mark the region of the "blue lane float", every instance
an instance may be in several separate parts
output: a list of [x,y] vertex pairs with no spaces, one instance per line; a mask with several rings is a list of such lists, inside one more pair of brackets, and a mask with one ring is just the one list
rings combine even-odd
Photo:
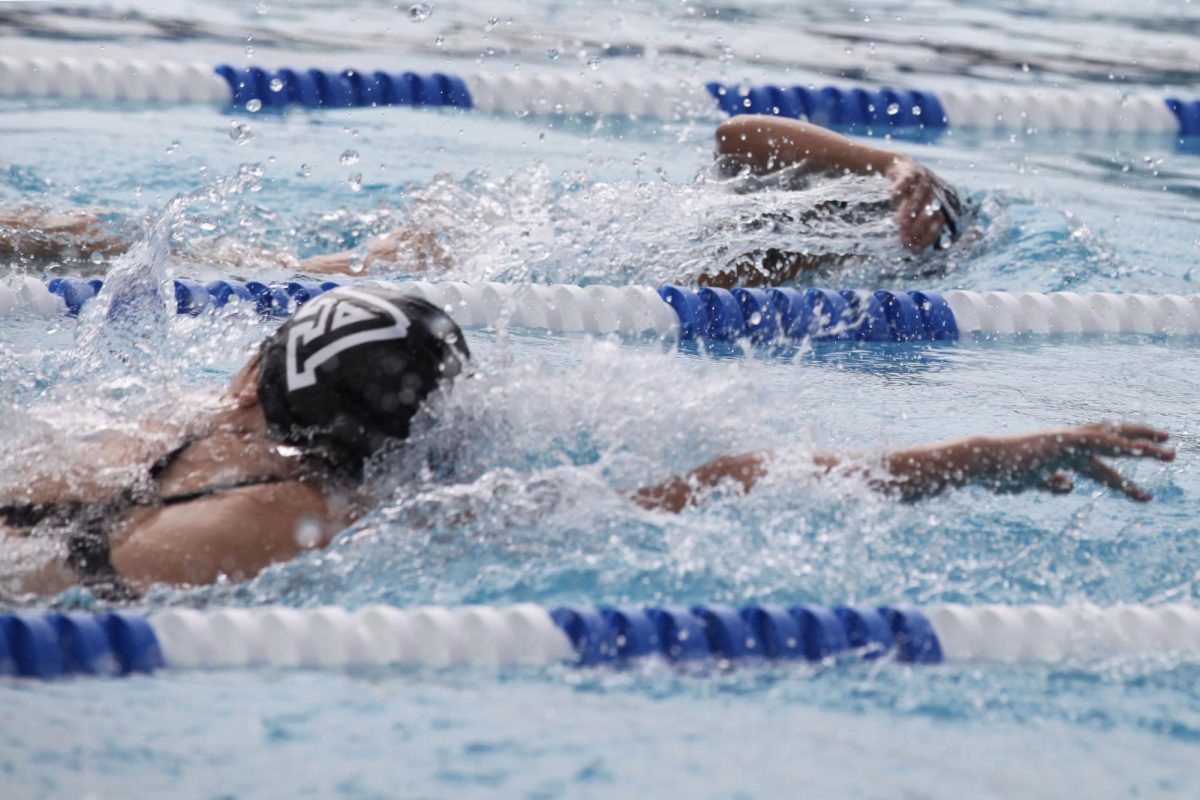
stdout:
[[772,85],[744,87],[739,85],[710,82],[705,87],[723,112],[731,116],[746,114],[760,114],[808,120],[827,127],[852,128],[914,128],[938,130],[948,127],[949,119],[936,95],[932,93],[890,88],[872,90],[859,87],[844,89],[832,86],[819,88],[797,85],[784,87]]
[[1051,607],[1042,605],[839,606],[754,604],[737,607],[719,604],[661,606],[566,606],[549,609],[529,603],[510,606],[414,607],[369,606],[352,611],[336,607],[301,609],[282,607],[209,609],[120,610],[97,614],[16,612],[0,614],[0,676],[47,679],[69,676],[112,676],[149,674],[159,670],[266,666],[312,668],[395,664],[431,667],[560,664],[594,668],[619,668],[649,658],[691,669],[719,669],[775,663],[841,664],[880,659],[911,665],[974,661],[1050,663],[1119,657],[1170,656],[1187,661],[1200,661],[1200,609],[1185,604]]
[[761,114],[800,119],[864,134],[907,130],[937,133],[949,127],[1031,131],[1068,130],[1121,133],[1144,132],[1190,137],[1200,135],[1200,99],[1177,94],[1129,93],[1108,84],[1059,89],[1033,84],[982,83],[963,88],[876,87],[839,85],[699,83],[659,74],[613,76],[555,71],[486,71],[464,75],[371,69],[281,68],[187,63],[101,60],[89,62],[70,58],[0,56],[0,97],[79,99],[121,102],[204,102],[254,112],[299,108],[312,110],[401,106],[528,114],[579,115],[617,114],[666,119],[701,116]]
[[401,105],[412,106],[472,108],[471,94],[462,78],[446,74],[390,73],[382,71],[365,72],[349,69],[335,71],[318,69],[269,71],[259,67],[238,68],[230,65],[219,65],[214,71],[229,84],[232,105],[241,108],[280,109],[293,105],[311,109]]
[[[671,663],[717,666],[782,660],[820,662],[836,658],[889,657],[903,663],[936,664],[944,659],[930,621],[918,609],[751,605],[740,608],[718,604],[642,608],[627,606],[541,608],[529,605],[498,609],[467,607],[460,609],[374,607],[353,613],[338,609],[231,609],[203,612],[172,610],[147,613],[127,610],[98,613],[0,613],[0,675],[45,679],[71,675],[110,676],[151,673],[165,667],[230,666],[239,658],[247,665],[273,662],[286,653],[293,666],[309,666],[339,662],[321,653],[349,640],[358,641],[352,657],[343,652],[341,663],[428,663],[430,654],[457,651],[456,662],[469,663],[502,652],[513,663],[565,662],[582,666],[613,665],[653,656]],[[308,652],[308,661],[295,664],[294,653]],[[435,640],[458,641],[457,648]]]
[[[720,342],[745,341],[758,344],[806,340],[869,342],[953,341],[978,334],[986,336],[1092,334],[1139,334],[1157,336],[1195,336],[1200,333],[1200,295],[1085,293],[862,290],[782,287],[742,288],[637,287],[439,283],[408,281],[388,284],[442,307],[464,328],[494,328],[502,324],[559,333],[612,334]],[[177,314],[197,315],[236,303],[247,305],[264,317],[282,317],[327,291],[352,282],[301,280],[275,284],[257,281],[176,279],[167,289]],[[19,294],[40,313],[62,312],[77,316],[103,288],[102,280],[58,276],[45,285],[31,278],[20,278],[12,290],[0,282],[0,314],[20,308]]]

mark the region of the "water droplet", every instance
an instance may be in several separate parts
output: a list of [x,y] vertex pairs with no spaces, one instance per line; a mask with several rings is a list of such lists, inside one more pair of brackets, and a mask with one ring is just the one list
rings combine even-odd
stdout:
[[560,54],[558,50],[554,48],[549,48],[546,53],[548,59],[552,61],[558,59]]
[[430,3],[422,2],[411,5],[408,11],[408,19],[412,22],[417,23],[422,22],[430,17],[433,11],[433,7]]
[[434,41],[435,46],[440,47],[444,46],[444,36],[438,35]]
[[484,31],[488,31],[492,30],[499,25],[499,17],[490,17],[484,27]]
[[89,257],[89,261],[93,264],[97,265],[101,264],[104,258],[103,254],[98,251],[93,251]]
[[348,149],[342,153],[339,160],[342,165],[348,166],[356,164],[359,162],[360,158],[359,154],[356,150]]
[[587,65],[589,69],[594,71],[599,69],[601,63],[601,59],[597,56],[593,56],[587,60]]
[[245,106],[247,111],[251,113],[255,113],[261,110],[263,104],[261,100],[257,98],[253,98],[247,101]]
[[913,116],[920,116],[922,112],[922,108],[918,105],[912,106],[911,112]]
[[889,104],[886,108],[886,112],[889,116],[893,116],[899,113],[900,107],[898,103],[893,102]]
[[260,16],[264,16],[268,14],[270,10],[270,8],[268,3],[260,0],[257,4],[255,8],[255,13]]
[[348,183],[352,191],[357,192],[361,191],[363,187],[362,173],[354,173],[349,176]]
[[245,55],[247,59],[252,59],[254,55],[254,48],[249,46],[245,48]]
[[281,92],[284,86],[283,80],[277,77],[272,79],[269,83],[269,87],[272,92]]
[[230,126],[230,137],[237,145],[243,145],[253,138],[252,128],[249,125],[238,120],[232,120]]
[[302,177],[309,177],[311,174],[311,166],[306,163],[302,163],[299,168],[298,175]]
[[319,544],[321,537],[321,526],[319,522],[316,518],[309,516],[305,516],[299,520],[296,526],[294,534],[297,545],[305,549],[310,549],[315,547]]

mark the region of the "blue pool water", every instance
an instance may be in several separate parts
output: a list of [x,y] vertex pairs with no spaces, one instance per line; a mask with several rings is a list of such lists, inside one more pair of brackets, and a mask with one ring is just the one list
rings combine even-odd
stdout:
[[[471,332],[480,370],[427,425],[425,441],[458,454],[449,480],[425,479],[401,456],[372,480],[378,509],[327,548],[248,580],[188,591],[154,590],[146,605],[690,602],[1197,602],[1200,589],[1195,341],[1141,337],[887,345],[820,345],[803,350],[702,353],[659,345]],[[0,683],[0,773],[4,797],[120,796],[256,797],[626,796],[771,797],[805,791],[846,797],[1195,797],[1200,790],[1200,668],[1164,657],[1026,667],[983,664],[913,669],[878,661],[688,673],[653,664],[625,671],[539,670],[164,673],[149,679]],[[144,231],[170,198],[246,170],[241,190],[192,204],[172,225],[174,275],[290,276],[255,251],[331,252],[406,219],[436,227],[455,253],[452,279],[653,284],[692,278],[738,248],[789,243],[817,247],[852,236],[862,256],[834,285],[1194,293],[1200,164],[1194,144],[1158,138],[953,131],[933,142],[897,142],[979,202],[971,241],[928,263],[906,264],[885,221],[852,231],[751,232],[731,221],[837,193],[882,197],[873,181],[823,183],[800,193],[735,194],[707,178],[713,121],[560,120],[391,109],[232,117],[209,108],[67,108],[9,100],[0,104],[0,203],[104,206],[114,227]],[[903,3],[808,7],[744,1],[716,9],[682,2],[593,7],[546,2],[499,13],[483,4],[441,3],[419,24],[388,3],[324,4],[128,3],[115,12],[21,4],[0,13],[0,34],[11,52],[231,60],[294,64],[543,70],[639,74],[808,81],[834,77],[946,87],[1009,80],[1079,87],[1119,82],[1133,91],[1197,85],[1200,13],[1192,4],[1151,6]],[[87,338],[89,322],[16,314],[0,318],[0,470],[70,451],[87,432],[142,413],[181,418],[210,402],[268,327],[244,316],[165,319],[125,362]],[[1124,465],[1157,496],[1151,505],[1130,504],[1082,480],[1071,497],[995,496],[975,488],[911,506],[876,497],[854,481],[814,480],[805,459],[815,449],[869,448],[1105,418],[1138,419],[1170,430],[1181,451],[1174,465]],[[771,448],[779,466],[760,489],[667,519],[634,509],[625,494],[721,453]],[[76,592],[51,604],[89,604]]]

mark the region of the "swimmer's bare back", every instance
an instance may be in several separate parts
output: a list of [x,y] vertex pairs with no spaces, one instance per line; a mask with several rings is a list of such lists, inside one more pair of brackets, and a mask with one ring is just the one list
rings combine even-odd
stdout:
[[[217,428],[188,441],[159,472],[150,467],[153,485],[143,501],[94,477],[108,469],[127,468],[131,460],[148,466],[153,458],[143,438],[114,433],[90,444],[83,457],[70,465],[39,474],[38,465],[0,489],[2,502],[45,508],[75,506],[113,512],[103,523],[104,548],[116,577],[136,590],[154,583],[198,585],[211,583],[224,575],[236,580],[252,577],[274,562],[289,560],[307,548],[323,547],[356,517],[354,498],[334,485],[319,484],[308,475],[293,450],[262,436],[261,427],[247,409],[236,409],[219,416]],[[86,578],[66,558],[27,573],[11,590],[44,595],[60,591]],[[29,531],[8,525],[1,528],[6,538],[29,535]],[[252,422],[242,426],[242,415]]]

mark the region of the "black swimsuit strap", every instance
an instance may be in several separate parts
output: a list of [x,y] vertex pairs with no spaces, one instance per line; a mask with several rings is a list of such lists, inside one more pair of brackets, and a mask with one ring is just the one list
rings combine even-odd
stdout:
[[286,482],[293,479],[275,475],[267,475],[248,478],[228,483],[210,485],[198,490],[169,496],[161,496],[156,499],[156,505],[169,506],[188,502],[225,491],[254,486]]
[[198,441],[198,437],[188,436],[183,439],[177,446],[155,460],[148,469],[148,473],[151,479],[156,478],[172,465],[191,445]]

